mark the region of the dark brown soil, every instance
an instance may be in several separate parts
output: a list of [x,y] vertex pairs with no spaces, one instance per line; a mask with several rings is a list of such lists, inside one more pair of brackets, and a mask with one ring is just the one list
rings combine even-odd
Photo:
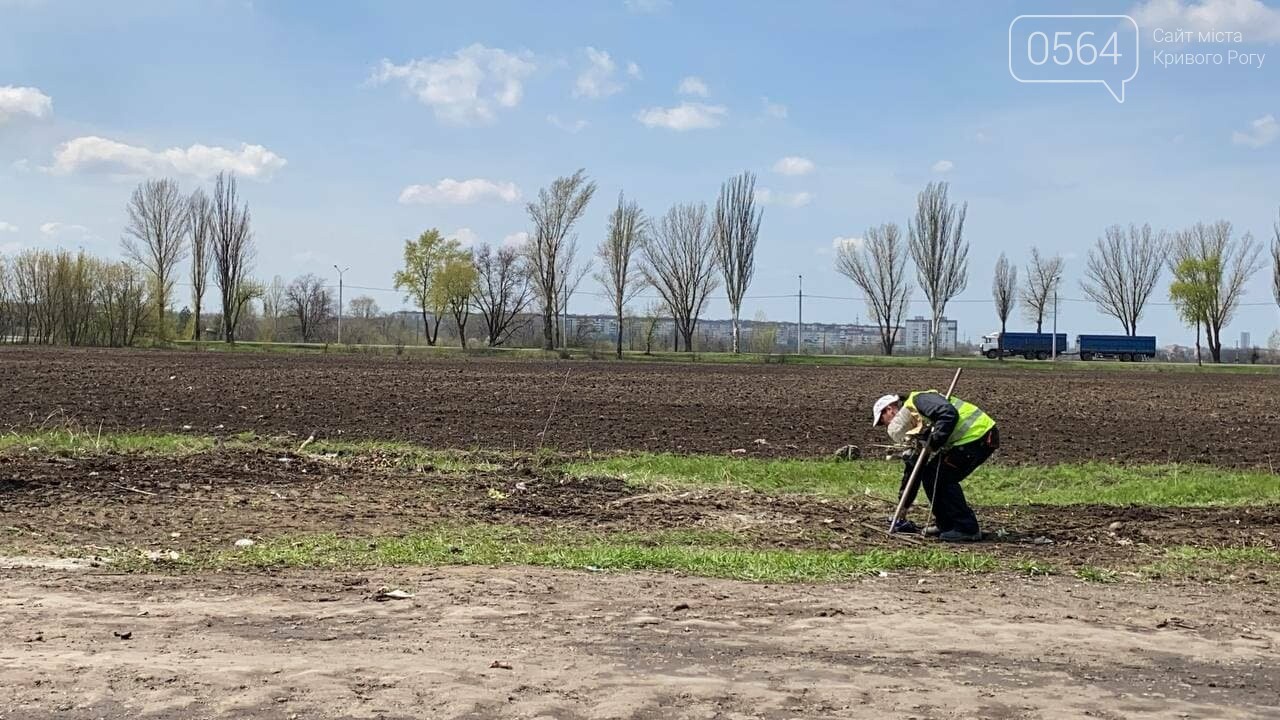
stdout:
[[[326,437],[399,439],[452,448],[672,451],[682,453],[727,453],[739,448],[758,456],[820,456],[846,444],[885,443],[884,432],[869,427],[869,406],[880,393],[946,386],[952,373],[943,365],[929,370],[816,366],[660,364],[574,361],[432,360],[368,356],[0,348],[0,428],[38,426],[52,415],[94,428],[227,433],[249,430]],[[1089,460],[1123,462],[1198,462],[1227,467],[1275,467],[1280,461],[1280,376],[1143,372],[1072,371],[1058,374],[995,367],[965,371],[957,393],[983,407],[999,421],[1004,447],[997,458],[1003,463],[1034,464]]]
[[[174,459],[111,455],[83,457],[0,456],[0,538],[18,551],[35,554],[64,548],[229,549],[237,538],[261,539],[291,533],[332,533],[353,537],[403,534],[428,525],[485,523],[515,526],[538,532],[569,530],[584,533],[709,530],[734,532],[755,547],[842,549],[907,548],[909,542],[883,533],[889,508],[880,501],[861,497],[843,500],[804,495],[776,495],[732,489],[649,492],[610,478],[573,479],[554,471],[520,463],[490,472],[450,475],[368,467],[359,459],[349,461],[303,455],[221,450]],[[1028,507],[978,509],[989,540],[972,548],[984,553],[1040,560],[1052,565],[1125,567],[1151,563],[1160,548],[1178,545],[1273,545],[1280,509],[1269,507],[1225,509],[1203,508]]]

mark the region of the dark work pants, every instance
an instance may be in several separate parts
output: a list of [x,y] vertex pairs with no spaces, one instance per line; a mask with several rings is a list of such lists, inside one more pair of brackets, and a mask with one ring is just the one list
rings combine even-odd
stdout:
[[[993,427],[988,433],[973,442],[951,448],[931,457],[921,469],[916,487],[911,491],[906,506],[911,507],[919,489],[922,485],[931,504],[939,531],[956,530],[972,534],[979,533],[978,521],[972,509],[967,503],[960,483],[992,455],[999,446],[998,428]],[[900,497],[914,468],[915,456],[906,460],[902,483],[900,487]]]

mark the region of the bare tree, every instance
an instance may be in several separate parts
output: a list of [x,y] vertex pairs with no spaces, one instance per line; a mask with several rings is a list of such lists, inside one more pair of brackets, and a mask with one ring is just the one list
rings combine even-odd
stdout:
[[[1007,325],[1007,321],[1016,303],[1017,287],[1017,266],[1011,266],[1004,253],[1000,254],[995,267],[992,291],[997,314],[1001,322],[1001,328],[998,346],[1000,360],[1004,361],[1003,338]],[[1056,338],[1052,341],[1056,343]]]
[[583,214],[596,189],[595,183],[587,179],[584,170],[580,169],[571,176],[557,178],[549,188],[540,189],[538,200],[527,205],[527,211],[532,222],[534,231],[525,248],[537,295],[540,302],[544,323],[544,349],[554,349],[556,343],[555,316],[567,297],[569,284],[564,276],[572,274],[571,257],[576,246],[576,236],[572,232],[573,227]]
[[732,317],[732,351],[739,354],[741,337],[740,316],[742,300],[754,276],[755,266],[754,254],[759,237],[762,211],[755,206],[755,174],[745,172],[723,183],[715,211],[715,226],[713,236],[716,248],[716,256],[719,263],[730,305]]
[[906,277],[907,246],[896,224],[890,223],[868,229],[861,244],[847,243],[837,249],[836,270],[854,282],[864,296],[869,312],[879,328],[882,353],[891,356],[898,339],[898,331],[908,306],[912,288]]
[[158,308],[159,331],[162,338],[168,336],[164,323],[165,313],[176,277],[177,266],[186,256],[186,237],[188,222],[187,206],[176,181],[167,178],[147,180],[134,189],[127,207],[128,221],[121,244],[124,255],[145,268],[151,275],[155,284],[154,298]]
[[634,201],[627,203],[620,192],[617,207],[610,216],[606,238],[597,249],[597,255],[603,267],[595,276],[603,287],[610,301],[617,322],[616,345],[616,357],[622,359],[623,347],[624,317],[627,305],[644,285],[644,275],[633,267],[634,255],[644,243],[647,230],[647,221],[639,206]]
[[560,267],[556,272],[557,284],[556,296],[557,300],[555,315],[559,319],[555,326],[554,338],[556,346],[562,347],[567,345],[564,323],[567,319],[568,306],[572,295],[576,292],[584,278],[591,273],[593,262],[590,258],[585,265],[577,265],[578,244],[576,234],[567,240],[562,247]]
[[1221,362],[1221,333],[1234,316],[1246,283],[1261,268],[1260,255],[1262,248],[1249,232],[1237,239],[1232,238],[1233,231],[1231,222],[1221,220],[1211,224],[1199,223],[1186,230],[1176,233],[1173,241],[1170,262],[1176,266],[1187,259],[1199,263],[1204,285],[1201,312],[1206,330],[1206,337],[1214,363]]
[[262,297],[263,311],[265,318],[271,321],[271,338],[276,340],[277,332],[277,322],[284,306],[286,287],[281,275],[275,275],[270,284],[264,288]]
[[520,320],[532,299],[528,271],[517,248],[506,246],[494,250],[487,244],[482,244],[476,251],[474,260],[477,274],[474,296],[474,302],[485,323],[487,344],[492,347],[500,346],[508,340],[512,334],[522,328],[527,321]]
[[1031,251],[1031,259],[1026,269],[1026,283],[1021,294],[1021,299],[1024,305],[1027,319],[1035,322],[1037,334],[1042,332],[1045,315],[1053,309],[1054,295],[1063,274],[1063,259],[1057,255],[1047,258],[1042,257],[1038,249],[1033,247]]
[[194,309],[194,321],[193,338],[196,342],[201,340],[203,325],[201,321],[203,296],[207,287],[210,258],[210,243],[213,226],[212,206],[208,196],[202,189],[197,188],[187,200],[188,233],[190,237],[192,298]]
[[718,281],[714,276],[715,262],[714,242],[707,220],[707,208],[703,203],[674,205],[659,222],[655,231],[647,236],[643,247],[641,269],[648,283],[658,291],[671,314],[686,352],[692,352],[692,342],[697,323],[710,293],[717,287]]
[[250,280],[249,275],[255,254],[253,236],[250,226],[250,215],[247,203],[240,205],[234,174],[224,172],[217,175],[212,201],[213,223],[210,242],[214,264],[214,281],[222,297],[224,340],[233,344],[240,311],[253,295],[254,290],[261,292],[261,288]]
[[379,314],[380,310],[378,304],[372,297],[365,295],[354,297],[348,304],[350,314],[353,318],[367,321],[376,318]]
[[313,340],[323,324],[329,318],[332,301],[323,279],[313,274],[308,273],[294,279],[285,291],[285,302],[289,312],[298,323],[299,333],[303,342],[309,342]]
[[1273,269],[1273,291],[1277,304],[1280,305],[1280,221],[1274,224],[1274,236],[1271,245],[1271,249]]
[[948,183],[938,182],[929,184],[918,196],[916,215],[909,223],[910,249],[917,268],[917,278],[920,286],[930,303],[932,314],[930,338],[930,359],[936,358],[940,324],[948,302],[967,287],[967,244],[963,239],[963,227],[967,212],[967,203],[958,208],[948,201]]
[[1148,223],[1140,227],[1130,223],[1127,235],[1120,225],[1112,225],[1089,252],[1084,280],[1080,284],[1083,291],[1097,304],[1100,311],[1121,321],[1127,335],[1134,336],[1148,300],[1156,286],[1169,244],[1166,231],[1153,231]]

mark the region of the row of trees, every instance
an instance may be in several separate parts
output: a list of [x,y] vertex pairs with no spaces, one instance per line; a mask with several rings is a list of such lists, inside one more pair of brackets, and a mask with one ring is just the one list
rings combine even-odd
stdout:
[[[620,193],[593,256],[580,258],[577,226],[596,193],[596,184],[582,170],[554,181],[526,206],[532,231],[523,245],[467,249],[433,229],[404,244],[403,268],[395,273],[395,284],[420,311],[427,343],[438,343],[442,319],[451,317],[464,347],[470,317],[483,320],[483,342],[494,347],[506,343],[535,316],[542,318],[542,344],[550,350],[566,343],[562,317],[584,278],[595,278],[617,321],[616,353],[622,354],[624,317],[639,292],[650,287],[661,301],[646,313],[671,319],[676,349],[692,351],[698,322],[712,293],[723,286],[733,318],[732,351],[741,351],[740,312],[754,274],[762,214],[755,201],[755,175],[744,172],[723,183],[713,210],[704,203],[680,203],[654,218]],[[190,335],[198,340],[204,331],[203,299],[210,284],[220,292],[217,334],[230,343],[256,298],[263,304],[259,335],[279,336],[277,325],[285,317],[302,341],[326,339],[338,309],[324,280],[311,274],[263,285],[250,277],[255,250],[248,206],[239,199],[234,175],[218,174],[210,193],[199,187],[186,196],[172,179],[147,180],[134,190],[126,207],[128,219],[120,246],[128,262],[108,262],[81,253],[28,251],[0,263],[0,335],[42,342],[129,344],[142,332],[166,339],[195,319]],[[1222,332],[1237,311],[1245,284],[1261,269],[1263,248],[1248,232],[1237,238],[1229,221],[1217,221],[1170,233],[1147,225],[1111,226],[1089,251],[1080,289],[1133,336],[1166,268],[1173,277],[1168,293],[1183,320],[1197,332],[1197,355],[1202,330],[1214,361],[1221,361]],[[968,205],[950,202],[948,185],[939,181],[921,191],[905,231],[892,222],[870,228],[860,242],[838,248],[835,268],[853,281],[865,297],[885,354],[892,354],[916,285],[930,304],[933,329],[930,356],[937,356],[938,327],[948,303],[968,287],[968,243],[963,236]],[[1032,250],[1020,283],[1019,269],[1002,253],[996,264],[991,291],[1002,332],[1018,304],[1040,332],[1065,272],[1063,259]],[[168,314],[185,259],[190,258],[191,306],[176,326]],[[1280,224],[1271,245],[1276,300],[1280,304]],[[354,300],[349,314],[371,320],[377,305],[367,297]],[[915,267],[914,285],[908,277],[908,260]]]
[[465,322],[474,309],[484,320],[488,345],[502,345],[524,320],[527,308],[536,307],[542,320],[544,349],[555,349],[564,343],[563,325],[558,320],[585,277],[600,263],[594,274],[617,319],[616,353],[621,357],[624,319],[629,304],[643,288],[652,287],[662,299],[663,308],[677,328],[677,350],[691,351],[699,319],[712,292],[723,282],[728,295],[733,319],[733,352],[740,352],[740,307],[753,277],[762,212],[755,204],[755,175],[746,172],[724,183],[713,213],[702,203],[677,204],[654,221],[634,202],[620,195],[593,258],[579,259],[577,225],[596,192],[596,184],[581,171],[557,179],[526,206],[533,230],[523,246],[493,248],[485,244],[470,252],[433,229],[404,244],[403,268],[394,274],[394,283],[421,312],[429,344],[436,345],[441,317],[452,314],[465,347]]
[[30,249],[7,259],[0,256],[0,339],[15,339],[42,344],[129,346],[156,321],[152,310],[156,307],[152,285],[138,268],[126,262],[109,262],[81,252]]
[[[1084,276],[1079,287],[1103,313],[1119,320],[1127,334],[1136,335],[1140,321],[1166,266],[1174,277],[1168,293],[1185,323],[1196,328],[1198,358],[1202,327],[1214,362],[1222,361],[1222,333],[1238,309],[1246,283],[1262,268],[1261,247],[1250,233],[1236,237],[1230,222],[1222,220],[1212,223],[1200,223],[1173,234],[1144,225],[1111,226],[1089,251]],[[931,183],[918,195],[916,213],[908,222],[907,238],[892,222],[868,229],[860,245],[848,244],[838,249],[835,269],[850,278],[866,298],[868,308],[881,333],[882,352],[891,355],[914,288],[907,277],[908,257],[915,263],[917,282],[930,304],[932,315],[930,357],[936,356],[937,330],[947,303],[967,287],[968,243],[962,238],[967,206],[949,203],[947,183]],[[1047,313],[1052,311],[1065,266],[1060,256],[1046,257],[1033,247],[1022,286],[1018,283],[1018,270],[1002,252],[994,268],[992,295],[1002,335],[1019,300],[1040,333]],[[1280,225],[1277,221],[1271,247],[1275,300],[1280,305]]]
[[865,296],[871,317],[880,329],[882,352],[891,355],[898,340],[898,331],[910,303],[913,287],[906,275],[908,256],[915,263],[916,278],[931,307],[930,358],[936,357],[940,323],[947,304],[967,287],[969,246],[963,235],[967,204],[957,206],[949,201],[947,182],[931,183],[918,195],[916,213],[908,221],[908,233],[905,239],[898,225],[888,223],[869,229],[860,244],[848,243],[837,248],[836,270],[851,280]]
[[171,302],[174,286],[179,276],[179,264],[190,255],[190,280],[195,318],[195,340],[201,339],[201,316],[203,299],[210,276],[221,297],[221,333],[227,343],[234,342],[240,318],[250,301],[262,295],[264,288],[250,277],[256,252],[248,204],[240,202],[235,175],[223,172],[216,177],[211,196],[200,188],[185,196],[176,181],[168,178],[146,180],[133,191],[127,206],[127,222],[121,244],[124,255],[144,269],[151,283],[151,294],[161,333],[166,332],[165,313]]

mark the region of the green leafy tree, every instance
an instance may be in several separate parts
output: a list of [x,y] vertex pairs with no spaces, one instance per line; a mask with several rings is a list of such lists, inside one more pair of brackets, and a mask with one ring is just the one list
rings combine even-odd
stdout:
[[465,329],[472,305],[471,301],[477,280],[477,272],[471,252],[455,250],[447,254],[436,273],[431,292],[431,304],[442,312],[446,310],[453,315],[458,331],[460,346],[465,349],[466,345]]
[[1177,307],[1180,318],[1188,325],[1194,325],[1196,329],[1196,353],[1198,365],[1202,365],[1201,348],[1201,328],[1207,323],[1216,288],[1216,280],[1221,274],[1219,257],[1215,255],[1200,259],[1193,257],[1184,257],[1173,265],[1172,270],[1174,278],[1169,291],[1170,297]]
[[436,345],[441,318],[447,307],[447,302],[440,293],[432,292],[438,275],[450,254],[459,252],[457,240],[445,239],[436,228],[424,232],[415,240],[406,240],[403,253],[404,267],[393,275],[395,287],[407,293],[406,300],[414,303],[421,313],[428,345]]

